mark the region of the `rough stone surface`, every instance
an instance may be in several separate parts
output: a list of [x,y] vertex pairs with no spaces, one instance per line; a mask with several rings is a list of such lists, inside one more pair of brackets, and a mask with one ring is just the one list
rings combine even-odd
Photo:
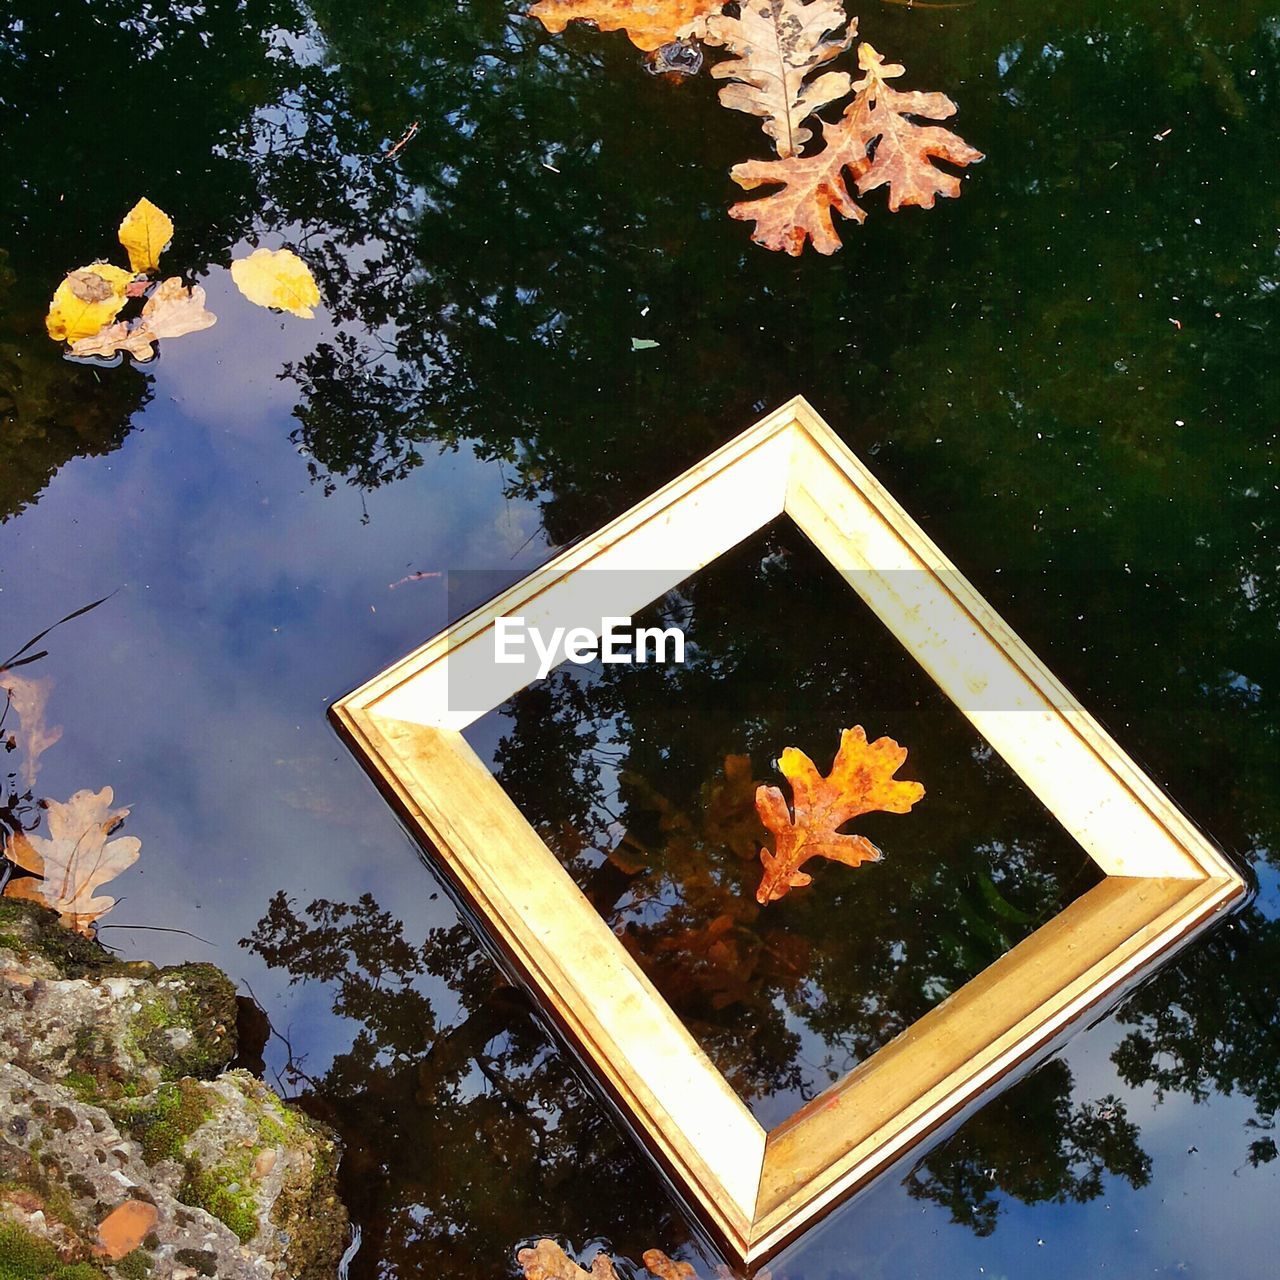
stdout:
[[[42,907],[0,899],[0,1145],[0,1257],[18,1278],[82,1280],[98,1276],[184,1280],[213,1275],[223,1280],[332,1280],[347,1239],[347,1217],[336,1193],[337,1144],[329,1130],[284,1104],[270,1088],[243,1070],[218,1074],[235,1054],[235,995],[230,980],[210,965],[189,965],[171,969],[116,962],[97,944],[68,933]],[[157,1226],[140,1249],[116,1261],[95,1255],[97,1224],[131,1196],[156,1204]]]

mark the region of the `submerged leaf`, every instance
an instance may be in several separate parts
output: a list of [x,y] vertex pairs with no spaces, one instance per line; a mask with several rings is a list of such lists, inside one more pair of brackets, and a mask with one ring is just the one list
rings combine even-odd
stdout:
[[129,813],[127,808],[112,810],[113,792],[109,786],[96,793],[83,789],[66,802],[47,802],[49,836],[14,834],[5,849],[6,857],[43,879],[12,879],[5,888],[5,896],[35,901],[58,911],[63,925],[90,936],[92,924],[115,905],[113,897],[93,897],[99,886],[115,878],[138,859],[141,842],[135,837],[107,838]]
[[843,34],[837,34],[847,19],[840,0],[743,0],[738,17],[718,13],[707,21],[706,42],[727,48],[735,57],[712,66],[712,77],[735,81],[719,90],[722,105],[764,118],[763,131],[773,139],[777,153],[784,158],[796,155],[813,135],[803,122],[823,106],[849,93],[852,79],[845,71],[830,71],[809,82],[805,78],[848,48],[857,29],[857,18],[850,20]]
[[706,18],[722,9],[725,0],[539,0],[529,10],[529,15],[538,19],[552,34],[562,32],[570,21],[579,20],[592,23],[603,31],[624,30],[634,46],[649,53],[681,37],[704,35]]
[[157,269],[161,252],[167,247],[174,233],[174,226],[170,217],[144,196],[130,211],[121,223],[118,232],[119,241],[128,253],[132,270],[136,272],[149,272]]
[[764,873],[755,897],[763,905],[783,897],[791,888],[808,886],[813,878],[799,869],[811,858],[820,856],[852,867],[881,858],[880,850],[863,836],[840,834],[838,828],[851,819],[874,810],[904,814],[925,794],[921,783],[893,779],[893,775],[906,759],[907,751],[887,736],[869,744],[861,725],[842,732],[840,747],[829,775],[823,778],[807,754],[791,746],[783,751],[778,765],[791,785],[793,816],[780,789],[761,785],[755,796],[760,818],[775,837],[775,854],[760,850]]
[[274,250],[259,248],[247,258],[234,261],[230,266],[233,280],[243,295],[256,304],[267,308],[287,311],[303,318],[314,318],[313,306],[320,301],[319,290],[310,271],[302,260],[289,249]]
[[782,188],[761,199],[737,203],[729,209],[730,217],[757,223],[751,239],[764,247],[798,256],[810,239],[818,253],[833,254],[842,244],[831,215],[833,210],[861,224],[866,212],[854,201],[846,185],[846,169],[855,180],[859,194],[887,184],[891,212],[906,204],[932,208],[936,195],[955,197],[961,191],[959,178],[936,167],[935,158],[961,166],[983,159],[982,154],[947,129],[917,124],[910,116],[947,119],[957,111],[954,103],[941,93],[901,93],[884,82],[904,73],[900,64],[885,65],[880,54],[869,44],[859,46],[859,64],[865,74],[853,87],[857,93],[838,125],[823,124],[824,149],[816,154],[769,161],[752,160],[734,166],[730,176],[747,191],[764,185]]
[[0,669],[0,690],[6,691],[9,706],[17,716],[20,732],[19,741],[26,755],[21,772],[27,789],[33,786],[37,774],[39,757],[62,737],[62,727],[49,728],[45,722],[45,708],[52,681],[47,679],[28,679]]
[[131,273],[104,262],[98,262],[69,273],[55,291],[46,320],[47,332],[51,338],[72,343],[95,334],[112,322],[125,304],[127,287],[132,278]]

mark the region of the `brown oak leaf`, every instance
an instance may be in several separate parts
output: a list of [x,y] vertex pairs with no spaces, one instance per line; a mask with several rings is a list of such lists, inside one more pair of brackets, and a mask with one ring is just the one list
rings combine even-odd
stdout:
[[603,31],[624,30],[634,46],[646,52],[652,52],[680,37],[704,35],[706,18],[722,9],[725,0],[539,0],[528,10],[551,34],[562,32],[570,21],[578,20],[590,22]]
[[92,937],[92,925],[115,905],[114,898],[93,896],[101,885],[122,873],[138,859],[141,841],[131,836],[107,840],[128,814],[128,808],[112,809],[113,793],[109,786],[96,793],[88,790],[77,791],[68,802],[47,801],[48,836],[12,834],[3,852],[11,861],[40,879],[26,877],[8,882],[4,896],[34,901],[58,911],[63,925]]
[[822,107],[844,96],[851,90],[851,78],[845,71],[829,71],[810,81],[806,77],[847,50],[857,29],[857,18],[848,19],[840,0],[743,0],[738,17],[722,13],[707,19],[705,42],[726,48],[736,56],[711,68],[712,77],[734,81],[720,89],[720,101],[725,107],[763,117],[763,131],[772,138],[779,157],[797,156],[812,134],[803,121]]
[[792,888],[809,885],[813,878],[800,869],[810,858],[823,857],[852,867],[881,858],[880,849],[862,836],[840,833],[838,828],[851,819],[874,810],[904,814],[924,795],[924,787],[918,782],[895,780],[893,776],[905,760],[908,751],[886,736],[869,744],[862,726],[842,731],[840,746],[829,775],[823,778],[810,758],[796,747],[783,750],[778,766],[793,788],[791,810],[779,788],[761,785],[755,796],[760,818],[775,837],[775,853],[760,849],[763,874],[756,896],[761,905],[778,900]]
[[746,190],[775,185],[781,189],[763,198],[733,205],[729,216],[757,223],[751,239],[767,248],[798,256],[810,240],[818,253],[831,254],[843,246],[832,219],[832,210],[861,224],[866,213],[853,199],[846,184],[846,171],[854,178],[859,194],[887,185],[891,212],[909,204],[931,209],[937,196],[954,197],[960,193],[960,178],[935,166],[937,158],[961,167],[982,160],[982,154],[948,129],[916,123],[913,115],[941,121],[955,115],[956,105],[942,93],[899,92],[885,82],[905,73],[901,64],[887,64],[873,47],[863,42],[857,50],[863,77],[853,85],[855,96],[837,125],[823,124],[824,149],[814,154],[767,161],[753,160],[735,165],[730,176]]

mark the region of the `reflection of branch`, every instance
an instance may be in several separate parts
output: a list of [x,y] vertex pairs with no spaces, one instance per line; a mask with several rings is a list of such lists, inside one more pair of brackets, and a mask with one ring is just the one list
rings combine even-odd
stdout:
[[[321,1091],[319,1083],[302,1070],[301,1064],[306,1056],[296,1057],[289,1037],[276,1029],[263,1005],[256,996],[247,980],[242,978],[241,982],[266,1021],[270,1034],[281,1041],[286,1049],[285,1073],[295,1083],[299,1080],[303,1081],[317,1092]],[[282,1097],[288,1092],[279,1072],[273,1068],[272,1072]]]

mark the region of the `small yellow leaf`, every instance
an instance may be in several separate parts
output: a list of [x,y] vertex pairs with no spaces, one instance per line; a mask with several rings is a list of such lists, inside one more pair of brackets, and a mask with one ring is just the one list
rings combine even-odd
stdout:
[[71,343],[94,335],[117,316],[126,301],[126,288],[132,278],[131,273],[104,262],[97,262],[72,272],[63,280],[54,294],[46,321],[46,328],[51,338]]
[[174,226],[169,216],[144,197],[129,212],[120,225],[118,233],[120,242],[128,252],[133,272],[147,272],[157,269],[160,255],[173,237]]
[[304,318],[314,318],[313,305],[320,301],[320,293],[311,272],[300,258],[288,249],[274,250],[259,248],[247,258],[234,261],[230,266],[233,280],[243,295],[256,304],[267,308],[283,310]]

